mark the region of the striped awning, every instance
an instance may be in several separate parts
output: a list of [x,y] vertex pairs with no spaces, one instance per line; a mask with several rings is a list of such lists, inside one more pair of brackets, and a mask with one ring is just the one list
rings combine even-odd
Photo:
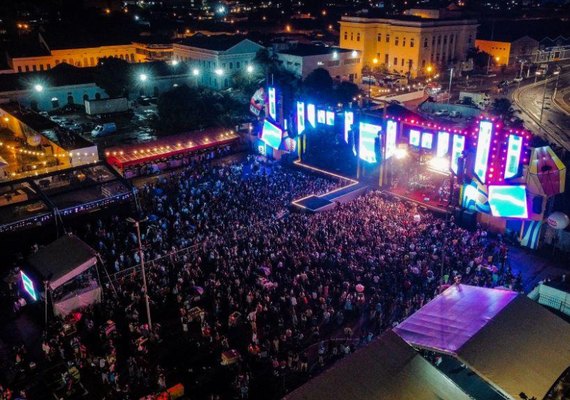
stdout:
[[537,187],[536,183],[540,184],[541,193],[536,193],[551,196],[564,192],[565,188],[566,168],[564,164],[549,146],[542,146],[544,147],[533,148],[531,154],[528,172],[528,180],[535,183],[534,187]]

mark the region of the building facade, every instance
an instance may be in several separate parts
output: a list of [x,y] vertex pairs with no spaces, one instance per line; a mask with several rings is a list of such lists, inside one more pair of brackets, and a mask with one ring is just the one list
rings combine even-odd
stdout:
[[493,59],[495,64],[501,66],[510,66],[515,64],[519,60],[523,59],[528,60],[532,60],[537,52],[539,47],[539,42],[536,40],[528,36],[524,36],[515,40],[507,41],[488,40],[478,39],[475,42],[476,47],[481,51],[489,54]]
[[304,79],[313,71],[318,68],[322,68],[328,70],[332,78],[339,80],[357,81],[360,77],[362,68],[362,64],[360,52],[354,50],[305,44],[289,44],[284,48],[275,49],[275,54],[278,60],[285,69],[293,73],[299,78]]
[[477,28],[477,21],[468,19],[425,19],[414,17],[404,17],[397,19],[348,17],[342,17],[340,24],[340,47],[355,49],[362,53],[362,64],[367,67],[384,66],[388,71],[408,75],[412,77],[429,75],[440,69],[465,60],[469,49],[474,47]]
[[194,36],[173,45],[173,59],[186,62],[190,64],[197,84],[201,84],[216,89],[223,89],[230,87],[233,74],[244,74],[251,73],[251,68],[254,68],[253,61],[258,51],[265,47],[241,36],[218,35],[214,36],[194,35]]

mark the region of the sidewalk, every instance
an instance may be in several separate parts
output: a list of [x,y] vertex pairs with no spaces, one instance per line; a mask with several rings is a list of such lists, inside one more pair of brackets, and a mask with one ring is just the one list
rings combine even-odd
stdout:
[[570,266],[564,266],[561,260],[556,262],[536,253],[536,252],[527,249],[515,247],[509,247],[509,253],[510,263],[512,270],[515,275],[520,272],[522,275],[523,286],[526,293],[530,292],[540,281],[548,277],[554,277],[559,276],[565,273],[570,275]]

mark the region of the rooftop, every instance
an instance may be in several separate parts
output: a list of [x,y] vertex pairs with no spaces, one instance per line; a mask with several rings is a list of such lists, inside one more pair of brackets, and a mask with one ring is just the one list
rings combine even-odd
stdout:
[[179,44],[192,47],[215,51],[226,51],[246,39],[246,37],[241,35],[216,35],[208,36],[200,34],[197,34],[193,36],[183,40],[179,42]]
[[440,18],[436,19],[426,18],[422,18],[418,16],[406,15],[400,15],[398,16],[389,16],[391,17],[381,16],[377,17],[371,16],[343,16],[340,22],[347,22],[371,24],[376,24],[381,23],[393,25],[408,25],[408,24],[416,26],[438,26],[455,25],[459,24],[463,25],[470,24],[468,25],[477,24],[477,20],[466,18]]
[[291,46],[290,48],[278,51],[278,53],[291,55],[304,57],[305,56],[312,56],[332,54],[335,52],[339,53],[343,53],[352,52],[352,50],[333,47],[329,47],[299,43]]

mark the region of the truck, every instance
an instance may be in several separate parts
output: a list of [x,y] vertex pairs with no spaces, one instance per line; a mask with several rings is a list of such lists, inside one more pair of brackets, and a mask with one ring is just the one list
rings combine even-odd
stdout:
[[463,104],[472,104],[476,106],[481,109],[485,109],[491,102],[491,98],[485,93],[479,92],[460,92],[459,97],[459,101]]
[[109,123],[104,123],[100,125],[98,125],[92,130],[91,135],[92,136],[96,138],[96,137],[100,137],[109,135],[116,132],[117,130],[116,124],[113,122]]
[[85,108],[86,115],[114,114],[112,113],[126,112],[129,108],[129,103],[127,97],[118,97],[120,98],[115,98],[92,100],[85,100],[84,102]]

